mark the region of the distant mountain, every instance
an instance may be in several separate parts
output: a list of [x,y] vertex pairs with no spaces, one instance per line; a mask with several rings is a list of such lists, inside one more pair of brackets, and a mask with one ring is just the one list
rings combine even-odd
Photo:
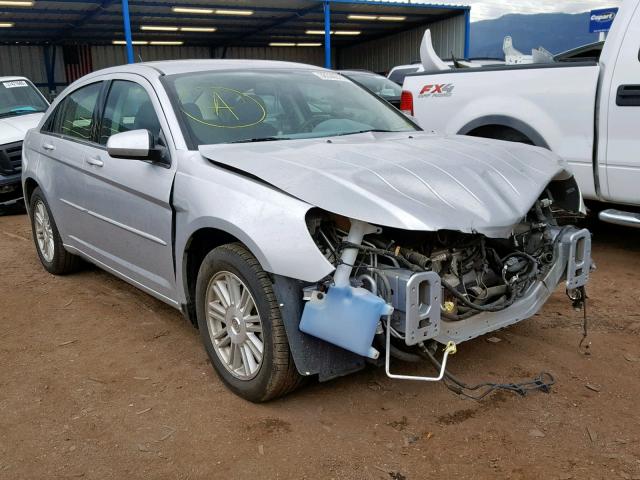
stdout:
[[524,54],[531,54],[531,49],[542,46],[554,54],[589,43],[598,41],[598,34],[589,34],[589,13],[573,14],[550,13],[546,14],[508,14],[496,19],[475,22],[471,24],[471,57],[480,57],[503,58],[502,46],[503,40],[506,35],[512,36],[515,47]]

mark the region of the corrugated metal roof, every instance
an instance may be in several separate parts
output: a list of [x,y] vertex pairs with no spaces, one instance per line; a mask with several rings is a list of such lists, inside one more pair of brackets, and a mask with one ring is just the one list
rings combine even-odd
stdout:
[[[183,0],[129,0],[134,41],[157,41],[178,40],[193,46],[264,46],[271,42],[323,42],[323,36],[306,34],[308,30],[324,30],[323,17],[323,2],[319,0],[194,0],[187,2]],[[0,6],[0,22],[13,22],[16,26],[2,30],[0,43],[74,43],[109,44],[115,39],[124,38],[120,0],[36,0],[32,8]],[[333,35],[332,42],[336,47],[375,39],[462,14],[467,6],[409,2],[397,0],[332,0],[332,27],[335,31],[348,30],[362,32],[356,36]],[[215,28],[216,32],[162,31],[143,31],[141,26]],[[403,21],[378,21],[349,19],[349,15],[366,15],[406,17]],[[250,10],[254,13],[249,16],[215,14],[218,9],[235,10]],[[177,13],[171,10],[174,6],[191,9],[208,9],[214,13],[190,12]]]

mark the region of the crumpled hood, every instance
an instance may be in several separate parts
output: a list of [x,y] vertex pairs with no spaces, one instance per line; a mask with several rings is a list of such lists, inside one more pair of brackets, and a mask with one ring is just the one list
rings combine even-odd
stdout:
[[10,143],[21,141],[23,140],[28,130],[37,126],[40,120],[44,114],[39,112],[37,113],[20,115],[18,116],[3,118],[0,119],[0,145]]
[[550,151],[519,144],[461,136],[439,137],[422,132],[406,133],[369,133],[328,138],[200,146],[201,154],[212,161],[252,175],[301,200],[330,212],[378,225],[411,230],[432,231],[443,229],[482,233],[491,237],[508,237],[512,227],[524,217],[550,181],[556,177],[568,178],[566,163]]

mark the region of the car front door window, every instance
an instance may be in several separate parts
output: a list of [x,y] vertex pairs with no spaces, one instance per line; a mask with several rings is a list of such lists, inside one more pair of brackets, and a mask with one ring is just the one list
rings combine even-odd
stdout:
[[151,100],[145,89],[140,85],[130,81],[120,80],[114,80],[110,88],[100,129],[99,143],[105,146],[110,136],[115,134],[133,130],[144,129],[150,131],[157,144],[161,128]]

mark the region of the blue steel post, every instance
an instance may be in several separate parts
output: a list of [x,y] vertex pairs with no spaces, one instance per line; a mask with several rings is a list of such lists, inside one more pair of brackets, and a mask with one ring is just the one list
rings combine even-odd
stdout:
[[470,55],[470,40],[471,42],[470,35],[470,8],[465,9],[465,39],[464,54],[464,58],[468,59]]
[[128,0],[122,0],[122,11],[124,26],[125,39],[126,43],[127,63],[131,64],[134,63],[134,55],[132,41],[131,27],[130,22],[129,5]]
[[48,45],[44,47],[45,67],[48,88],[51,95],[55,92],[55,64],[57,45]]
[[332,69],[331,46],[331,24],[330,1],[326,0],[324,2],[324,17],[325,39],[325,68]]

